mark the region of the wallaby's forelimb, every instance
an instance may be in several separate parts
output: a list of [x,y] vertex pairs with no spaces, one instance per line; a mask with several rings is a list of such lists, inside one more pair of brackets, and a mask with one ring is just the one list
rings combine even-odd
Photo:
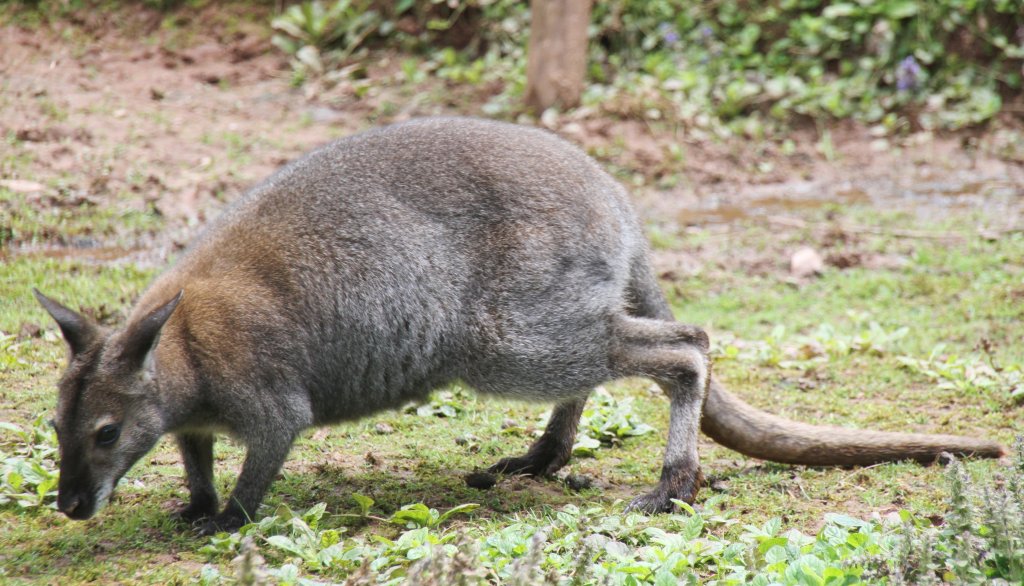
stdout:
[[583,397],[556,404],[542,436],[535,441],[524,456],[505,458],[489,468],[488,472],[495,473],[534,476],[551,476],[565,465],[570,459],[579,421],[585,406],[587,398]]
[[262,498],[282,466],[290,450],[295,434],[286,432],[279,435],[269,433],[247,441],[247,451],[240,476],[224,510],[204,524],[199,531],[203,534],[211,534],[221,531],[231,531],[240,527],[254,518]]
[[179,518],[189,523],[214,515],[217,511],[218,499],[214,483],[213,470],[213,454],[214,436],[209,433],[180,433],[176,437],[183,461],[190,495],[190,503],[176,514]]
[[805,424],[782,418],[756,409],[725,390],[713,379],[710,384],[702,421],[702,431],[714,440],[724,446],[749,456],[783,463],[813,465],[868,465],[885,461],[914,460],[924,463],[934,462],[941,452],[986,457],[1001,457],[1007,453],[1004,447],[995,442],[951,435],[898,433]]

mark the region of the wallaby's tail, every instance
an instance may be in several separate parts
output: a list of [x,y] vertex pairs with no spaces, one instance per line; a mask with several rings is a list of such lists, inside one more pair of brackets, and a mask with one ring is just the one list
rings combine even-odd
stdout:
[[[949,435],[907,434],[812,425],[788,420],[754,408],[728,392],[712,376],[703,412],[701,430],[718,443],[748,456],[783,463],[811,465],[868,465],[885,461],[908,460],[931,463],[943,452],[994,458],[1008,454],[1008,450],[996,442]],[[629,296],[632,315],[665,320],[675,319],[645,256],[639,256],[633,261]]]
[[812,425],[788,420],[754,408],[727,391],[712,378],[702,417],[702,431],[718,443],[748,456],[783,463],[811,465],[868,465],[884,461],[913,460],[925,463],[933,462],[941,452],[995,458],[1008,454],[1007,449],[995,442],[958,436],[885,432]]

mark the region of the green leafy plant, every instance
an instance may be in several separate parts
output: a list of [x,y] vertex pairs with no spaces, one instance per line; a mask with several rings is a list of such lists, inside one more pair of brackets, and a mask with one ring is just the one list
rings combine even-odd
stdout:
[[439,513],[436,509],[430,508],[420,502],[412,505],[407,505],[392,515],[390,522],[410,528],[434,528],[442,524],[453,515],[469,513],[479,507],[479,505],[470,503],[457,506],[443,513]]
[[364,41],[380,27],[382,20],[376,11],[369,9],[369,3],[351,0],[338,0],[327,7],[319,0],[312,0],[289,7],[283,14],[272,21],[272,27],[278,32],[272,39],[272,43],[286,53],[294,57],[293,67],[297,72],[322,74],[327,70],[340,64],[362,45]]
[[55,459],[57,450],[56,433],[41,415],[26,426],[21,426],[7,422],[0,422],[0,430],[4,431],[8,437],[13,436],[14,441],[6,440],[0,443],[0,458],[3,464],[0,470],[0,506],[12,502],[23,508],[34,507],[53,506],[56,494],[58,475]]

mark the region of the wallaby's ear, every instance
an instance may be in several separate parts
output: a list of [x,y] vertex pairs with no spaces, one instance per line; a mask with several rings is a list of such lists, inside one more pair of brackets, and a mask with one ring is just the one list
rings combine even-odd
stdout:
[[128,328],[125,335],[124,349],[121,356],[135,367],[141,367],[148,354],[155,346],[162,328],[174,311],[183,297],[184,290],[180,290],[176,296],[152,311],[145,317]]
[[33,292],[36,298],[57,323],[74,356],[86,349],[98,336],[98,328],[89,318],[45,296],[37,289],[33,288]]

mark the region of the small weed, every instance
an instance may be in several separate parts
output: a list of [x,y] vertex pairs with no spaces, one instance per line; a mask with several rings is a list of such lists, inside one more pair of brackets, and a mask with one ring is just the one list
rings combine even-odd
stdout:
[[679,235],[673,231],[667,229],[660,225],[651,223],[647,228],[646,233],[653,249],[658,250],[677,250],[683,248],[683,242]]
[[808,335],[788,336],[784,325],[779,324],[774,327],[768,336],[761,340],[753,341],[740,340],[727,334],[718,334],[713,338],[711,352],[716,359],[733,360],[754,363],[762,366],[801,369],[806,369],[818,364],[853,354],[880,356],[890,354],[910,330],[906,326],[888,329],[873,321],[869,321],[865,315],[850,313],[854,323],[854,332],[845,333],[828,323],[822,323]]
[[595,448],[594,439],[602,445],[614,446],[622,443],[625,438],[644,435],[655,431],[653,427],[641,421],[633,409],[633,398],[617,399],[607,392],[603,387],[599,387],[592,396],[581,418],[578,438],[573,450],[574,455],[591,455]]
[[433,394],[429,402],[421,405],[411,404],[404,408],[405,413],[414,413],[419,416],[424,417],[434,416],[439,417],[457,417],[466,410],[466,403],[471,400],[469,392],[461,387],[450,390],[440,391]]
[[1018,402],[1024,401],[1024,365],[1017,363],[998,365],[990,355],[987,359],[979,356],[961,357],[953,353],[945,354],[945,344],[938,344],[926,359],[921,359],[908,356],[901,356],[896,358],[904,368],[937,382],[940,389],[951,389],[967,394],[974,394],[993,391],[1006,394],[1011,401]]
[[48,98],[41,98],[39,101],[39,107],[43,114],[54,121],[62,122],[68,119],[68,112],[66,108],[58,104],[54,101]]
[[21,345],[16,342],[16,336],[0,331],[0,372],[12,371],[24,363],[23,359],[18,355],[18,347]]
[[399,511],[393,514],[389,521],[407,528],[436,528],[452,516],[456,514],[469,513],[480,506],[476,504],[462,504],[451,509],[442,514],[435,509],[429,508],[421,503],[403,506]]
[[[656,431],[653,427],[644,423],[634,411],[632,398],[616,399],[603,387],[598,387],[589,399],[580,421],[576,442],[573,447],[573,456],[593,457],[595,451],[603,447],[620,445],[626,438],[644,435]],[[539,422],[542,429],[545,425],[550,413],[540,416]]]

